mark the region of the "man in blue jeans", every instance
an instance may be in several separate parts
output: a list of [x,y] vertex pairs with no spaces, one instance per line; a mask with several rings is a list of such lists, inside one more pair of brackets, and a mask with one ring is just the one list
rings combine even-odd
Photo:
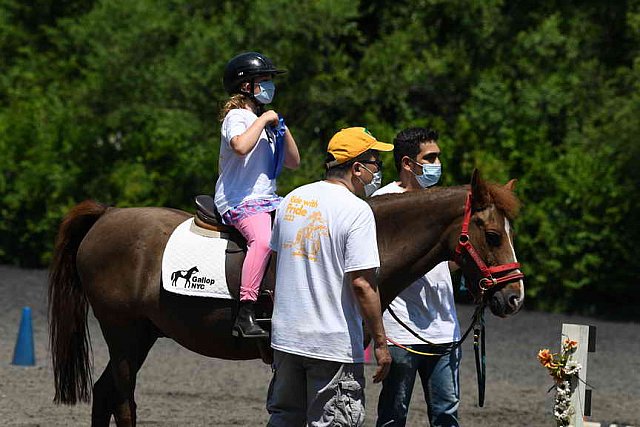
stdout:
[[[451,343],[460,340],[460,331],[455,307],[449,262],[443,262],[407,288],[389,306],[397,318],[420,336],[435,345],[426,344],[413,335],[397,322],[388,310],[383,315],[385,331],[392,344],[389,348],[392,358],[390,371],[385,380],[379,397],[377,426],[405,426],[416,374],[420,375],[431,426],[447,427],[459,425],[457,414],[460,393],[459,384],[459,364],[461,355],[459,347],[452,348]],[[399,133],[394,140],[394,158],[400,181],[391,183],[377,191],[374,195],[415,191],[426,191],[438,182],[441,174],[440,151],[437,142],[438,132],[422,128],[410,128]],[[451,262],[451,267],[456,268],[455,264]],[[411,351],[430,354],[417,354]]]

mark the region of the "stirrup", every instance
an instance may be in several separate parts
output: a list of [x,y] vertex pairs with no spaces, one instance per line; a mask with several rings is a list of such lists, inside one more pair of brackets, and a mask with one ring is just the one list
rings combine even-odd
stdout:
[[252,339],[259,338],[269,338],[270,335],[268,331],[265,330],[260,327],[260,329],[264,332],[259,335],[246,335],[239,325],[234,325],[232,329],[232,336],[240,338]]

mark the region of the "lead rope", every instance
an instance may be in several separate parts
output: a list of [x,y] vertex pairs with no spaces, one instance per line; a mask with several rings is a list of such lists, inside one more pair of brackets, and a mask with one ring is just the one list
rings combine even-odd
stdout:
[[479,407],[483,407],[485,398],[486,369],[485,336],[484,307],[483,305],[479,315],[479,320],[474,329],[474,348],[476,369],[478,388],[478,399]]
[[[449,353],[454,349],[462,344],[478,321],[478,317],[481,309],[484,306],[478,306],[475,311],[472,317],[472,322],[459,341],[455,341],[450,343],[440,344],[431,342],[425,339],[420,336],[401,320],[398,317],[392,309],[388,306],[387,310],[394,320],[400,324],[403,328],[409,332],[415,337],[426,344],[437,347],[443,347],[449,350],[443,353],[433,354],[428,353],[424,355],[445,355]],[[408,348],[399,345],[395,342],[388,338],[386,340],[408,351],[418,354],[420,353]]]
[[485,329],[484,314],[485,304],[483,303],[477,306],[472,317],[472,322],[460,340],[445,344],[439,344],[433,343],[421,337],[414,331],[409,328],[405,323],[400,320],[390,307],[386,308],[390,314],[398,323],[415,337],[425,343],[434,346],[446,347],[447,351],[440,353],[433,353],[421,352],[402,345],[387,337],[388,342],[411,353],[424,356],[443,356],[448,354],[456,348],[462,345],[472,329],[474,332],[474,348],[478,389],[478,399],[479,407],[483,407],[485,399],[486,369],[485,336]]

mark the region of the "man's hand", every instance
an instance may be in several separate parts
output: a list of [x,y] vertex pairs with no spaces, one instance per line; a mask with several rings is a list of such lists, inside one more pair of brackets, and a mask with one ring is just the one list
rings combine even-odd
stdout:
[[373,382],[376,383],[381,382],[387,376],[389,372],[392,359],[387,346],[386,344],[382,346],[375,346],[374,350],[377,363],[377,367],[375,373],[373,377]]

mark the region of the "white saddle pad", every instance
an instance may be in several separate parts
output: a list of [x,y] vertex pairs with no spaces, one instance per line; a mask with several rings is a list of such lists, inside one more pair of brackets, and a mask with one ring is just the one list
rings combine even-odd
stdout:
[[166,291],[183,295],[229,299],[233,299],[228,290],[225,273],[225,251],[228,241],[221,237],[219,233],[203,229],[195,225],[192,217],[179,225],[174,231],[170,237],[165,248],[162,261],[162,279],[163,287]]

